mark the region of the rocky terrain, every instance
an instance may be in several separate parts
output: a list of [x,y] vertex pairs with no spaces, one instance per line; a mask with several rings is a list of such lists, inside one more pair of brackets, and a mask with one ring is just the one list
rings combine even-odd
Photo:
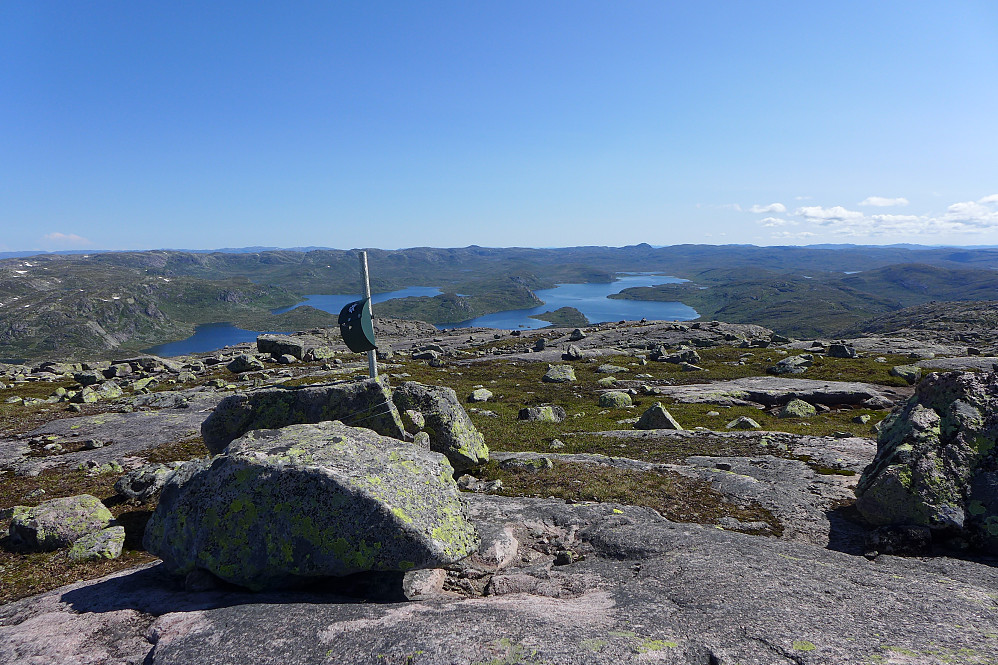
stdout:
[[[12,530],[0,547],[0,663],[721,663],[998,663],[998,558],[988,530],[998,517],[995,410],[994,340],[958,333],[928,337],[915,325],[850,339],[791,339],[755,324],[627,322],[521,333],[483,329],[440,331],[419,322],[377,321],[381,383],[365,382],[366,363],[327,328],[173,360],[140,355],[88,363],[52,362],[0,366],[0,514]],[[249,488],[226,499],[226,487],[311,487],[322,476],[332,492],[368,507],[354,537],[339,523],[344,545],[308,540],[320,530],[272,531],[319,518],[270,493],[266,509],[241,507]],[[89,533],[43,551],[39,534],[52,500],[84,496],[99,501],[105,512],[79,504],[75,514],[94,516]],[[391,543],[393,529],[411,540],[376,552],[367,539]],[[305,589],[294,583],[304,570],[322,570]],[[301,551],[328,552],[329,561],[295,559]],[[980,374],[930,374],[937,367],[967,368]]]

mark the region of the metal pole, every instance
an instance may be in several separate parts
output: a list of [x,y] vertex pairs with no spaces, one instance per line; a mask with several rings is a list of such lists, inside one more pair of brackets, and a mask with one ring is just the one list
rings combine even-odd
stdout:
[[[369,310],[371,314],[373,327],[373,310],[370,303],[371,295],[367,257],[366,251],[359,252],[359,259],[362,279],[364,290],[364,296],[368,303]],[[368,351],[369,371],[370,378],[377,378],[377,364],[376,349]]]

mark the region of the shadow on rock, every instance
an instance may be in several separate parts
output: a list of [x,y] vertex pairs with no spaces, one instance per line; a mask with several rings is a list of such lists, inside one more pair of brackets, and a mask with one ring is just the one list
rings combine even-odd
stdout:
[[177,612],[187,612],[245,605],[265,605],[299,603],[322,604],[394,603],[406,601],[402,588],[402,574],[395,572],[366,572],[339,578],[317,579],[308,589],[256,593],[216,579],[213,587],[186,591],[183,581],[167,572],[160,562],[82,587],[66,591],[60,599],[78,613],[103,613],[129,609],[156,616]]

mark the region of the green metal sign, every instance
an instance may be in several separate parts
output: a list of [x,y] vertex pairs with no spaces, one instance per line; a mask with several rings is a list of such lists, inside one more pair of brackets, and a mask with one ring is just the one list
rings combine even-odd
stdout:
[[351,351],[361,353],[376,349],[376,345],[369,298],[349,303],[341,310],[338,320],[342,337]]

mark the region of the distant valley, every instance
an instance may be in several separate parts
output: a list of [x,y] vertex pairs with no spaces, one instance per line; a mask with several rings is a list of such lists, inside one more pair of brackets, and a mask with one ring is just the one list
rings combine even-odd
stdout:
[[[442,294],[391,300],[378,305],[379,316],[447,323],[512,309],[525,309],[542,304],[534,292],[563,283],[610,283],[622,272],[654,272],[688,279],[686,283],[627,289],[617,297],[632,300],[681,302],[695,309],[703,318],[762,325],[791,336],[831,336],[859,328],[876,317],[934,301],[998,300],[998,249],[875,247],[822,248],[684,245],[659,248],[644,244],[620,248],[586,247],[548,249],[472,247],[449,249],[368,250],[374,292],[429,285],[440,287]],[[311,293],[358,293],[358,250],[211,252],[156,251],[49,254],[0,260],[0,358],[106,357],[188,337],[199,324],[226,321],[251,330],[296,330],[335,325],[335,316],[304,305],[277,316],[271,311],[295,304]],[[563,310],[559,320],[575,314]]]

